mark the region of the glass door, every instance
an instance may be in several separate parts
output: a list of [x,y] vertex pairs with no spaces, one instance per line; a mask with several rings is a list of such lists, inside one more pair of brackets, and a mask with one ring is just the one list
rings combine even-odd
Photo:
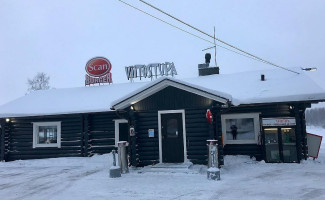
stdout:
[[265,139],[265,146],[266,158],[266,162],[281,162],[280,155],[279,144],[278,133],[278,129],[276,128],[266,128],[264,129]]
[[266,162],[283,162],[287,163],[296,162],[298,161],[297,156],[296,141],[295,128],[285,127],[276,127],[274,128],[264,128],[265,142],[265,146]]
[[283,153],[283,162],[297,162],[297,155],[296,144],[295,129],[293,128],[281,128],[282,141]]

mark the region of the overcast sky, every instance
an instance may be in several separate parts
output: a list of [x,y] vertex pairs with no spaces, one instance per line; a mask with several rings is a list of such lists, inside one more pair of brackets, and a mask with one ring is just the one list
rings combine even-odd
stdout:
[[[204,63],[204,49],[212,45],[158,21],[116,0],[7,0],[0,0],[0,105],[24,95],[27,90],[27,79],[32,77],[38,72],[44,72],[51,77],[50,84],[54,88],[77,87],[84,87],[85,65],[89,59],[98,56],[104,56],[112,62],[112,75],[114,83],[127,82],[124,67],[136,64],[146,64],[158,62],[174,62],[180,78],[197,76],[197,63]],[[318,67],[318,72],[310,72],[312,77],[324,86],[325,68],[325,0],[302,1],[292,0],[247,0],[243,1],[235,0],[208,0],[204,1],[192,0],[166,0],[162,1],[146,0],[165,11],[206,32],[213,34],[213,27],[216,26],[216,37],[251,53],[282,66],[290,68],[295,67]],[[217,47],[217,61],[220,68],[220,73],[230,73],[261,69],[272,69],[273,67],[233,53]],[[210,40],[206,37],[165,16],[136,0],[124,0],[129,3],[171,23]]]

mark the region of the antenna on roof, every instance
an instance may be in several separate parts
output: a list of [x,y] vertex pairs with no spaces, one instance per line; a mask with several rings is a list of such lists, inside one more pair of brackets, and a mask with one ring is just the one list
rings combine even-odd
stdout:
[[214,54],[215,60],[214,58],[215,62],[215,66],[217,67],[217,62],[216,51],[216,47],[215,32],[215,26],[214,29],[214,46],[210,47],[207,48],[202,50],[203,51],[204,51],[214,48]]

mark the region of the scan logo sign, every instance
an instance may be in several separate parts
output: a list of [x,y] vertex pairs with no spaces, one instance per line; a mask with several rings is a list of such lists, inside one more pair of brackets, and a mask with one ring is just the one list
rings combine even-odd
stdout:
[[112,74],[110,73],[112,66],[110,62],[107,58],[101,57],[96,57],[91,59],[87,62],[87,63],[85,67],[86,73],[87,73],[85,77],[85,85],[97,84],[104,83],[112,83]]

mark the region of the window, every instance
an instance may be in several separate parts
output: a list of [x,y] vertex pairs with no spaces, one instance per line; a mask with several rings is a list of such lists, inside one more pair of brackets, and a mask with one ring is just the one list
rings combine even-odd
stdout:
[[178,136],[178,120],[176,119],[168,119],[167,122],[167,128],[166,133],[167,131],[167,137],[170,138],[177,138]]
[[35,122],[37,123],[33,123],[33,148],[42,147],[56,147],[60,148],[61,146],[61,122]]
[[222,124],[223,144],[249,144],[258,143],[258,139],[260,132],[259,113],[251,113],[247,114],[226,114],[221,116]]

